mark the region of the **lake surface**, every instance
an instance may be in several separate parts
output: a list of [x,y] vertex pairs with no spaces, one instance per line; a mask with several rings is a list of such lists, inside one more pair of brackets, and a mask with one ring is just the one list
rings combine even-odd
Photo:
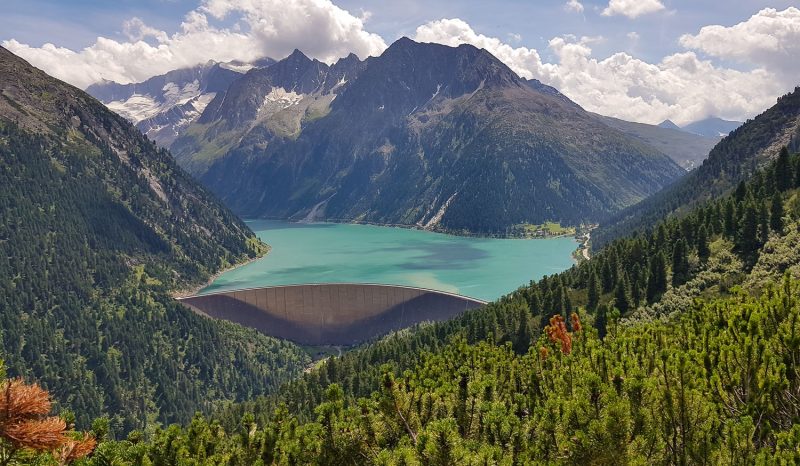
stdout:
[[531,281],[565,270],[573,265],[572,253],[578,244],[573,238],[536,239],[532,240],[469,238],[409,229],[364,225],[321,223],[301,224],[269,220],[253,220],[246,222],[260,238],[272,247],[271,253],[261,259],[223,274],[201,293],[207,293],[275,285],[314,283],[372,283],[405,285],[456,293],[484,300],[493,300]]

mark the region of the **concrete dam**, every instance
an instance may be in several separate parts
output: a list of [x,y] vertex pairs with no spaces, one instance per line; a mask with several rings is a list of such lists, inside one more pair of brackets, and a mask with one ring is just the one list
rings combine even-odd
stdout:
[[308,284],[268,287],[230,291],[179,298],[180,302],[194,311],[214,318],[228,320],[257,330],[268,335],[310,345],[350,345],[425,321],[440,321],[449,319],[469,310],[486,305],[484,301],[445,292],[412,287],[372,284]]

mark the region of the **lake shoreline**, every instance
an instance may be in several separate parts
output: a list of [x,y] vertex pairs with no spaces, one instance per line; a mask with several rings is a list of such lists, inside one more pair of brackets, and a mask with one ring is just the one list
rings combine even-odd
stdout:
[[569,237],[579,240],[578,233],[569,233],[549,235],[533,236],[521,235],[480,233],[463,230],[454,230],[435,228],[425,228],[419,225],[413,224],[402,224],[371,222],[366,221],[346,220],[328,219],[311,221],[297,220],[289,218],[273,217],[253,217],[249,218],[243,217],[242,219],[246,222],[263,220],[274,221],[281,221],[293,224],[325,224],[348,225],[363,225],[383,227],[397,228],[441,234],[450,236],[467,238],[533,240],[562,238]]
[[[355,225],[364,225],[382,227],[396,228],[440,234],[454,237],[484,239],[519,240],[544,240],[562,238],[572,238],[579,244],[571,255],[575,263],[591,259],[588,250],[589,234],[597,225],[575,227],[575,232],[559,234],[549,234],[532,236],[526,235],[492,234],[484,234],[466,231],[457,231],[435,228],[424,228],[419,225],[382,223],[350,220],[341,221],[328,219],[315,221],[296,220],[284,218],[268,218],[244,218],[244,222],[261,220],[280,221],[296,224],[316,224]],[[588,233],[580,233],[585,229]]]
[[268,244],[264,243],[267,249],[264,254],[251,258],[239,263],[231,265],[220,270],[210,276],[204,283],[184,289],[171,292],[172,299],[178,299],[197,295],[199,293],[204,289],[210,286],[221,276],[226,273],[245,266],[267,257],[273,248]]

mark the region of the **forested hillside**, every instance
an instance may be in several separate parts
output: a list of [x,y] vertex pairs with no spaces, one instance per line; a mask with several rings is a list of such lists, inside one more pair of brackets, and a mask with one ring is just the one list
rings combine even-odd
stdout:
[[81,91],[53,79],[0,47],[0,287],[0,359],[4,359],[9,375],[37,380],[55,396],[59,408],[72,410],[79,426],[88,426],[95,418],[109,413],[114,431],[125,432],[158,422],[187,422],[196,411],[208,411],[217,400],[241,400],[272,389],[299,372],[307,362],[306,354],[295,346],[232,325],[203,318],[181,307],[169,296],[174,290],[202,283],[214,272],[264,253],[265,248],[245,225],[177,167],[169,153],[158,149],[127,122]]
[[531,462],[590,463],[748,464],[773,461],[796,462],[800,444],[797,359],[800,354],[800,197],[799,156],[783,151],[777,160],[722,200],[704,204],[689,215],[664,221],[650,234],[617,240],[591,259],[566,272],[527,286],[495,303],[454,320],[404,331],[342,356],[330,359],[320,368],[285,386],[278,395],[230,406],[209,419],[197,418],[188,426],[158,431],[150,442],[111,441],[101,444],[94,460],[147,458],[152,462],[196,461],[202,464],[272,464],[523,464]]
[[800,88],[778,99],[777,104],[732,132],[715,146],[701,166],[684,178],[653,196],[611,217],[594,235],[594,247],[601,247],[613,239],[628,235],[632,230],[650,228],[666,216],[686,214],[695,206],[730,191],[742,180],[746,179],[760,167],[776,157],[781,147],[787,146],[794,151],[800,150]]

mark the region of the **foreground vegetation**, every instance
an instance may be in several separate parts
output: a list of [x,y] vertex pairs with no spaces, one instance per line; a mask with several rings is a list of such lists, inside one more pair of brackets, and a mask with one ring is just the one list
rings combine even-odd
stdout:
[[576,314],[567,326],[559,317],[553,318],[542,339],[520,355],[510,342],[499,346],[488,340],[472,346],[459,337],[434,353],[425,353],[417,366],[398,377],[385,370],[378,392],[348,403],[340,385],[329,385],[310,422],[301,422],[282,406],[268,423],[256,423],[252,415],[245,415],[234,429],[226,430],[219,422],[197,417],[185,429],[175,426],[156,432],[149,443],[139,442],[137,433],[125,441],[102,443],[88,464],[179,464],[429,464],[434,465],[560,463],[583,464],[745,464],[800,461],[799,382],[796,362],[800,354],[800,283],[786,278],[781,285],[766,290],[759,299],[740,291],[730,298],[699,302],[674,318],[627,326],[612,321],[603,339],[595,328],[582,325]]

